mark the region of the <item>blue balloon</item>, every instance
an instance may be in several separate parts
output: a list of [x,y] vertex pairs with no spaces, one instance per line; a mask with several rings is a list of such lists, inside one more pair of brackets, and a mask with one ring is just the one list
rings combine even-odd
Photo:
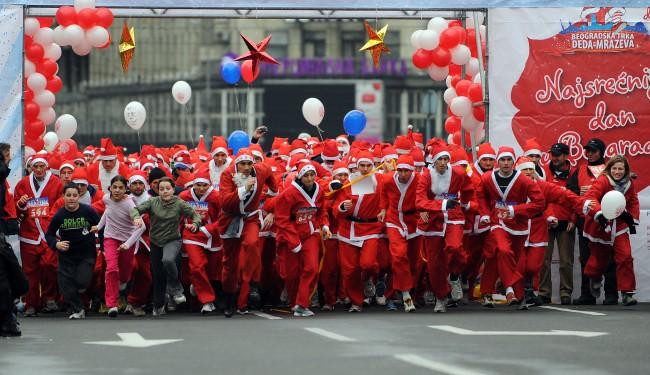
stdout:
[[358,135],[364,130],[366,123],[366,117],[363,111],[357,110],[352,110],[347,113],[344,118],[343,123],[345,132],[349,135],[354,136]]
[[248,134],[246,132],[239,130],[235,130],[237,131],[232,132],[228,138],[228,145],[230,149],[232,149],[234,155],[236,155],[239,149],[249,147],[250,141]]
[[241,76],[241,70],[239,64],[235,62],[231,61],[226,63],[222,65],[221,71],[221,75],[225,82],[232,85],[236,84],[240,80]]

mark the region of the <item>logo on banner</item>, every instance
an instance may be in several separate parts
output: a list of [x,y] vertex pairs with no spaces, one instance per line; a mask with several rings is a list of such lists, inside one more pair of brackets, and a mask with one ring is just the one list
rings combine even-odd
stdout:
[[[546,150],[554,143],[561,142],[567,144],[570,150],[569,159],[574,166],[585,157],[583,147],[589,139],[600,138],[606,145],[605,157],[622,154],[629,160],[633,170],[643,169],[650,161],[650,127],[646,126],[650,121],[650,38],[647,28],[641,19],[650,12],[638,9],[629,11],[636,20],[630,20],[626,8],[604,7],[586,7],[567,26],[558,20],[556,34],[548,39],[538,40],[529,39],[529,54],[525,67],[511,93],[512,103],[518,110],[512,121],[512,130],[518,142],[523,145],[526,140],[535,137]],[[650,174],[639,174],[636,184],[639,191],[650,184]],[[544,154],[543,159],[548,162],[549,156]]]

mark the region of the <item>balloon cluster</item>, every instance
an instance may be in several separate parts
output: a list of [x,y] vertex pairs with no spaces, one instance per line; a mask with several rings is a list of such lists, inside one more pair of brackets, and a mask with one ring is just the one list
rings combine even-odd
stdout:
[[110,9],[106,8],[95,8],[95,0],[74,0],[74,7],[68,6],[59,7],[56,13],[56,20],[59,25],[54,29],[53,33],[54,41],[61,46],[71,46],[73,50],[77,55],[84,56],[89,54],[93,47],[98,48],[105,48],[109,47],[111,40],[107,28],[111,26],[114,18]]
[[252,67],[252,60],[245,60],[241,65],[236,61],[228,57],[224,57],[221,66],[221,78],[227,83],[231,85],[236,85],[242,78],[246,83],[250,84],[258,78],[260,73],[254,74]]
[[[444,80],[450,75],[460,75],[461,66],[465,66],[466,75],[473,79],[479,72],[478,48],[476,42],[476,32],[472,18],[468,19],[467,28],[463,28],[460,20],[453,20],[449,21],[440,17],[435,17],[429,21],[426,30],[416,30],[411,36],[410,40],[412,45],[416,50],[412,56],[413,65],[419,69],[426,70],[431,79],[438,81]],[[485,59],[485,27],[481,26],[479,32],[483,50],[483,59]]]
[[[469,145],[477,143],[485,136],[484,123],[486,115],[485,108],[483,104],[483,92],[481,83],[476,83],[466,79],[462,80],[457,76],[447,78],[447,84],[448,88],[444,91],[443,97],[448,106],[448,115],[444,127],[448,134],[448,143],[461,144],[461,128],[467,131],[466,136],[465,143]],[[471,139],[471,134],[474,134],[474,143]]]

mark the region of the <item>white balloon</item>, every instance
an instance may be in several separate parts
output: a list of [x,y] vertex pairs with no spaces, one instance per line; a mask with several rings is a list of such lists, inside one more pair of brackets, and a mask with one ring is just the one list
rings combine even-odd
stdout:
[[24,34],[29,36],[33,36],[38,32],[40,28],[40,24],[38,20],[35,18],[29,17],[25,19],[24,24]]
[[55,103],[55,96],[51,91],[47,90],[42,90],[40,93],[36,94],[35,93],[34,102],[38,104],[40,108],[46,108],[53,107]]
[[39,93],[45,89],[47,82],[47,80],[43,74],[37,72],[29,75],[27,81],[27,85],[35,94]]
[[75,24],[71,24],[65,28],[64,32],[64,38],[67,45],[76,46],[84,42],[85,40],[85,34],[83,29],[79,25]]
[[46,46],[52,43],[53,41],[53,30],[49,28],[39,28],[39,30],[35,33],[33,38],[34,42],[35,42],[42,45],[42,46]]
[[303,132],[299,134],[297,138],[300,139],[307,140],[312,136],[309,133]]
[[172,88],[172,95],[175,101],[180,104],[185,105],[190,99],[192,94],[192,90],[190,85],[185,81],[177,81]]
[[24,74],[27,78],[28,77],[36,72],[36,68],[34,63],[32,63],[29,59],[25,58],[24,63]]
[[450,108],[453,114],[460,117],[467,116],[472,113],[472,104],[469,98],[465,96],[458,96],[453,98],[450,105]]
[[441,17],[436,17],[431,19],[428,23],[427,27],[429,30],[433,30],[437,32],[438,34],[448,27],[448,21]]
[[132,101],[125,106],[124,113],[125,120],[128,126],[135,130],[139,130],[143,126],[146,119],[146,109],[141,103],[136,101]]
[[475,142],[475,144],[479,144],[483,142],[485,137],[485,133],[484,124],[485,123],[481,122],[478,129],[474,131],[474,135],[473,135]]
[[45,151],[52,152],[55,148],[57,144],[59,141],[58,137],[56,133],[51,131],[46,133],[43,137]]
[[100,26],[94,26],[86,31],[86,38],[90,45],[97,48],[104,46],[108,42],[109,38],[109,34],[107,30]]
[[75,0],[74,3],[74,7],[76,12],[79,13],[82,9],[91,8],[91,9],[95,8],[95,0]]
[[36,154],[36,151],[32,148],[29,146],[25,146],[24,149],[24,158],[26,159]]
[[60,140],[66,140],[72,138],[76,132],[77,128],[77,121],[72,115],[68,114],[64,114],[57,119],[55,125],[55,129],[56,133]]
[[450,105],[452,100],[457,97],[457,95],[456,90],[452,87],[450,87],[446,89],[443,95],[444,101],[448,104],[446,105]]
[[466,130],[471,131],[473,131],[477,129],[481,124],[481,122],[474,118],[473,114],[471,112],[469,115],[465,116],[462,117],[461,122],[461,127]]
[[613,190],[606,193],[601,200],[601,210],[604,217],[609,220],[612,220],[618,217],[622,214],[626,207],[626,201],[625,197],[620,191]]
[[51,125],[49,124],[53,123],[56,118],[56,114],[55,110],[51,107],[46,107],[48,108],[41,108],[38,118],[40,120],[46,125]]
[[77,44],[72,46],[73,51],[79,56],[83,56],[87,55],[91,52],[92,48],[91,44],[84,38],[81,42]]
[[430,78],[435,81],[440,81],[445,79],[449,74],[449,67],[447,66],[439,67],[434,64],[432,64],[427,70]]
[[479,74],[480,72],[476,74],[473,78],[473,83],[482,83],[481,78],[481,74]]
[[53,31],[53,41],[56,43],[60,46],[64,46],[69,45],[68,41],[67,40],[65,31],[65,27],[61,25],[58,25]]
[[305,119],[309,123],[314,126],[319,126],[323,119],[325,114],[324,104],[318,99],[313,97],[306,99],[302,106],[302,112]]
[[55,61],[59,60],[62,54],[62,51],[60,47],[57,43],[51,43],[43,50],[45,50],[44,57],[51,60]]
[[464,65],[468,63],[471,57],[471,53],[470,49],[466,46],[461,44],[450,50],[451,55],[452,59],[451,59],[454,64],[459,65]]
[[416,49],[420,49],[421,47],[419,39],[420,36],[423,31],[424,30],[417,30],[413,32],[410,38],[411,45]]
[[454,134],[449,134],[447,139],[447,143],[450,144],[454,144],[453,135]]
[[448,88],[452,88],[452,76],[448,76],[445,81],[445,83]]
[[433,30],[428,30],[423,30],[419,35],[418,39],[422,49],[429,50],[433,50],[438,46],[439,42],[439,37],[437,32]]
[[474,77],[479,71],[479,62],[477,58],[471,57],[469,61],[466,65],[466,74],[471,76]]

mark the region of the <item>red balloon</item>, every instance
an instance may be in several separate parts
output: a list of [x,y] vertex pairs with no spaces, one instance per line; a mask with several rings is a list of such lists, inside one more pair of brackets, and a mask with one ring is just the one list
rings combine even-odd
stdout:
[[70,160],[75,158],[78,151],[78,147],[75,141],[71,139],[67,139],[59,142],[56,146],[56,150],[62,155],[63,155],[65,160]]
[[432,63],[431,52],[427,50],[422,49],[418,49],[412,56],[412,61],[414,66],[420,69],[425,69],[431,65]]
[[35,121],[30,121],[25,124],[25,133],[28,137],[25,139],[32,138],[39,138],[45,131],[45,125],[42,121],[38,120],[33,120]]
[[57,63],[53,61],[48,59],[44,59],[37,67],[36,71],[43,74],[46,78],[52,77],[57,73],[58,69],[58,65]]
[[473,102],[482,102],[483,100],[483,96],[481,84],[477,83],[473,83],[469,86],[468,90],[467,95],[469,99]]
[[52,26],[54,19],[53,17],[36,17],[36,18],[39,22],[41,28],[48,28]]
[[42,60],[44,55],[44,50],[42,46],[36,43],[32,43],[29,47],[25,49],[25,55],[33,62],[37,62]]
[[33,42],[33,38],[31,36],[25,35],[24,38],[24,44],[23,48],[26,49],[30,47]]
[[485,120],[485,108],[482,104],[481,106],[473,107],[473,115],[475,119],[481,122],[484,122]]
[[95,9],[87,8],[85,8],[80,11],[77,16],[78,24],[80,26],[84,29],[88,29],[95,25]]
[[457,26],[462,26],[462,24],[460,20],[450,20],[448,23],[448,28],[451,28]]
[[462,70],[461,66],[454,64],[450,64],[449,67],[449,74],[452,75],[457,75],[460,77]]
[[448,28],[442,31],[439,38],[439,46],[446,49],[451,49],[457,46],[463,39],[461,39],[462,35],[457,28]]
[[25,145],[30,147],[36,151],[37,152],[43,149],[44,147],[44,142],[42,138],[40,137],[36,137],[32,138],[26,135],[25,133]]
[[430,52],[431,58],[432,63],[439,67],[443,67],[449,65],[451,61],[451,55],[449,51],[445,49],[438,47],[437,48]]
[[467,32],[463,27],[459,25],[460,26],[453,26],[452,28],[457,32],[460,37],[460,43],[466,41],[467,37]]
[[54,75],[51,79],[49,79],[46,85],[46,89],[50,91],[55,94],[59,92],[62,88],[62,81],[59,76]]
[[449,134],[453,134],[461,129],[461,120],[459,117],[452,115],[447,118],[444,125],[445,131]]
[[35,103],[31,101],[25,101],[24,106],[24,116],[26,120],[36,120],[40,112],[40,107]]
[[451,79],[451,87],[455,87],[461,80],[460,75],[453,75]]
[[57,9],[56,15],[56,20],[59,25],[66,26],[77,23],[77,14],[73,6],[62,6]]
[[461,80],[454,86],[458,96],[468,96],[468,91],[470,87],[472,84],[472,82],[468,80]]
[[[461,145],[461,131],[458,131],[453,134],[453,143],[457,145]],[[471,144],[470,132],[466,130],[465,135],[465,142],[466,146],[470,146]]]
[[26,89],[23,94],[23,100],[27,102],[30,101],[32,101],[34,98],[34,93],[30,89]]
[[106,28],[110,27],[114,21],[114,17],[111,10],[108,8],[97,8],[95,14],[95,21],[96,25]]
[[259,77],[259,65],[256,74],[253,74],[252,67],[252,60],[246,60],[242,63],[241,70],[241,75],[245,82],[249,83],[250,84],[254,81]]

